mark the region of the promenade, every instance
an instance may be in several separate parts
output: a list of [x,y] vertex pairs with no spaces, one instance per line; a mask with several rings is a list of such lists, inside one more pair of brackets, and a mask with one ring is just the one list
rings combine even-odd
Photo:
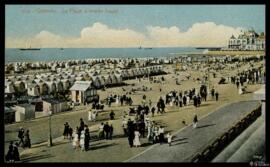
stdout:
[[197,153],[201,151],[206,146],[212,142],[218,137],[220,136],[229,129],[246,115],[254,109],[259,103],[255,101],[243,101],[241,102],[233,103],[219,109],[215,112],[206,117],[199,120],[197,128],[193,129],[192,124],[176,134],[172,142],[172,146],[168,146],[168,144],[157,144],[137,156],[131,158],[126,162],[190,162],[192,157]]

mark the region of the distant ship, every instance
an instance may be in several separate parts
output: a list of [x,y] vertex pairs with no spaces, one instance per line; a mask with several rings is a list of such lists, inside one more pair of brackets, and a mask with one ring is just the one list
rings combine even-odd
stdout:
[[140,46],[138,49],[146,49],[144,50],[150,49],[154,49],[150,47],[148,48],[144,48]]
[[24,51],[27,50],[42,50],[39,48],[21,48],[20,50]]
[[31,48],[31,44],[29,48],[21,48],[19,49],[23,51],[30,50],[40,50],[42,48]]
[[60,50],[65,50],[62,48],[60,48]]

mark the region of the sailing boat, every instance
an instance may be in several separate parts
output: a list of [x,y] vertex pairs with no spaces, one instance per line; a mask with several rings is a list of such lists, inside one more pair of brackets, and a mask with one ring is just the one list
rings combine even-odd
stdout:
[[23,51],[30,50],[40,50],[42,48],[31,48],[31,44],[29,48],[21,48],[19,49]]

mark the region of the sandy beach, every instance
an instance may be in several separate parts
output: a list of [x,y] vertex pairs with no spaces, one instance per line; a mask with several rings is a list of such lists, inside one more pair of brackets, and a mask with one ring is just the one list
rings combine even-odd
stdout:
[[[189,70],[184,72],[190,74],[191,78],[188,80],[181,81],[181,85],[176,85],[175,78],[178,77],[183,78],[183,72],[179,72],[179,75],[174,74],[174,65],[166,65],[165,69],[168,74],[164,76],[165,80],[165,84],[156,83],[152,83],[146,78],[139,81],[135,79],[125,81],[129,86],[111,88],[107,88],[106,91],[98,90],[101,101],[111,94],[116,94],[121,95],[125,94],[133,89],[138,89],[144,86],[152,90],[144,91],[137,91],[133,94],[128,94],[133,100],[133,106],[129,106],[112,103],[111,107],[105,106],[104,110],[98,116],[96,122],[87,122],[88,112],[91,106],[76,106],[73,111],[57,114],[52,116],[52,134],[55,146],[47,148],[48,117],[45,117],[5,126],[5,147],[7,150],[9,141],[17,139],[17,130],[21,127],[29,129],[33,144],[32,149],[20,149],[21,153],[21,158],[27,160],[28,156],[30,162],[50,162],[48,161],[59,162],[65,161],[72,162],[115,162],[124,161],[150,147],[151,146],[145,137],[141,141],[143,146],[138,148],[132,149],[129,148],[127,138],[122,136],[123,132],[121,125],[121,117],[124,111],[128,112],[129,108],[141,104],[142,97],[145,93],[147,101],[151,98],[152,105],[156,105],[158,99],[173,90],[180,91],[188,90],[194,88],[198,89],[201,84],[195,79],[203,77],[204,73],[199,70]],[[212,100],[209,94],[207,102],[202,102],[201,106],[197,108],[190,104],[188,106],[180,108],[176,106],[171,106],[167,105],[165,109],[166,113],[161,115],[157,113],[155,117],[150,116],[150,120],[154,120],[159,124],[165,126],[165,132],[173,133],[185,126],[181,123],[184,119],[188,125],[191,121],[195,112],[200,118],[214,111],[223,106],[236,101],[243,101],[252,99],[252,93],[260,88],[260,84],[248,85],[246,94],[239,95],[236,85],[228,83],[219,85],[218,82],[221,77],[225,77],[235,75],[238,71],[242,71],[250,67],[247,63],[239,68],[233,70],[227,69],[216,72],[216,79],[211,74],[209,75],[211,83],[219,93],[220,97],[219,101]],[[72,149],[71,143],[63,139],[62,132],[66,121],[74,128],[79,125],[79,118],[83,118],[86,124],[90,125],[90,136],[96,136],[99,124],[107,121],[113,124],[114,130],[113,140],[109,141],[96,141],[90,142],[90,148],[92,143],[93,150],[86,152],[80,152],[77,157],[73,155],[78,153]],[[116,114],[116,120],[109,120],[109,113],[112,109]],[[42,155],[44,158],[31,159],[31,155]],[[261,65],[261,61],[253,65],[256,67]],[[134,115],[129,117],[134,120]],[[156,76],[157,79],[162,76]],[[160,93],[160,87],[162,90]],[[73,157],[72,159],[68,157]]]

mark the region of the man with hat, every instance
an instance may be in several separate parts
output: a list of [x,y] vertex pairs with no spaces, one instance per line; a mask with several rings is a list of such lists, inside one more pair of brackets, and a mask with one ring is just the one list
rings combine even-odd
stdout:
[[20,145],[22,142],[22,147],[24,147],[24,139],[23,141],[24,135],[24,130],[21,126],[20,129],[18,133],[18,136],[19,140],[20,140],[18,144]]

